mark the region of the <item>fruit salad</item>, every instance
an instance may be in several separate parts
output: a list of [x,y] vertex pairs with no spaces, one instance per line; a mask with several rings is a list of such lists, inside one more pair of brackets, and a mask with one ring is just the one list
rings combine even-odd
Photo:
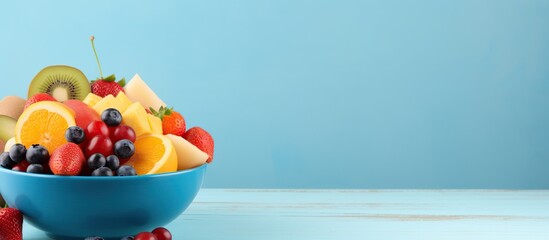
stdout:
[[[99,78],[91,81],[76,67],[61,65],[48,66],[37,73],[30,83],[26,100],[16,96],[8,96],[0,100],[0,167],[29,174],[51,174],[65,176],[92,176],[99,177],[112,176],[121,177],[172,172],[190,169],[213,162],[214,144],[212,136],[201,127],[193,127],[188,129],[184,117],[172,107],[168,107],[146,83],[136,74],[127,84],[124,78],[117,80],[114,74],[104,77],[94,44],[94,39],[92,35],[91,44],[99,69]],[[0,195],[0,240],[22,240],[22,213],[14,208],[9,208]],[[150,240],[172,240],[171,232],[163,227],[159,227],[150,232],[142,232],[121,239]],[[94,236],[85,239],[102,240],[102,237]]]
[[99,68],[100,77],[91,82],[79,69],[69,66],[57,65],[45,67],[30,82],[27,100],[12,95],[0,100],[0,167],[32,174],[51,174],[69,176],[128,176],[165,173],[190,169],[213,161],[214,141],[207,131],[199,127],[187,128],[185,118],[172,107],[168,107],[137,74],[128,82],[124,79],[117,80],[114,74],[104,77],[92,36],[91,43]]

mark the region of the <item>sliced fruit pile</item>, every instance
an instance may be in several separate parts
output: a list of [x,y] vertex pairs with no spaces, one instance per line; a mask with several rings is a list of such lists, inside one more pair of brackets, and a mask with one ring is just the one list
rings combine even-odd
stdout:
[[34,77],[29,87],[27,100],[12,96],[7,97],[0,101],[0,148],[5,150],[0,156],[0,166],[6,168],[23,172],[61,175],[106,176],[125,176],[162,173],[190,169],[212,161],[214,150],[214,142],[210,134],[199,126],[187,129],[184,117],[178,112],[167,106],[137,74],[126,84],[125,78],[117,81],[113,74],[104,78],[92,38],[92,46],[99,67],[100,77],[90,83],[84,74],[76,68],[62,65],[49,66],[43,69]]
[[[29,86],[27,100],[14,96],[8,96],[0,100],[0,153],[0,167],[33,174],[51,174],[69,176],[128,176],[164,173],[189,169],[212,162],[214,151],[214,141],[210,134],[200,127],[194,127],[187,130],[184,117],[172,108],[169,108],[137,74],[127,84],[124,78],[117,81],[115,75],[104,77],[94,44],[94,36],[91,41],[101,77],[90,82],[83,72],[74,67],[61,65],[49,66],[41,70],[32,80]],[[22,239],[22,214],[16,209],[3,207],[0,211],[0,239]],[[170,232],[164,228],[158,228],[150,232],[143,232],[123,239],[137,239],[168,240],[172,238]],[[0,207],[6,204],[0,196]],[[88,239],[103,239],[98,236]]]

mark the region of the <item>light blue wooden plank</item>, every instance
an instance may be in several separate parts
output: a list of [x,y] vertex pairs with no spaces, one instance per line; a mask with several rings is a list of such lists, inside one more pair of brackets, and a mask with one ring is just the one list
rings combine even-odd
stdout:
[[[269,190],[203,189],[189,209],[180,217],[167,226],[174,234],[174,239],[213,240],[283,239],[288,240],[319,239],[323,240],[342,239],[377,239],[381,240],[396,239],[468,239],[497,240],[516,239],[549,239],[549,191],[458,190]],[[25,224],[24,239],[35,240],[47,239],[41,232]]]

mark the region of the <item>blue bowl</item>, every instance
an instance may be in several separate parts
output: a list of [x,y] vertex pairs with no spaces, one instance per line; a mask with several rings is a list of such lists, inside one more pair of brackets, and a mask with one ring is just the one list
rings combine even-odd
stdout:
[[45,232],[50,237],[54,239],[82,239],[89,236],[100,236],[110,239],[118,239],[144,231],[150,231],[157,227],[166,225],[178,217],[191,203],[201,187],[207,164],[193,169],[171,173],[147,175],[118,177],[62,176],[24,173],[5,169],[0,167],[0,193],[4,198],[9,206],[19,209],[23,213],[25,221]]

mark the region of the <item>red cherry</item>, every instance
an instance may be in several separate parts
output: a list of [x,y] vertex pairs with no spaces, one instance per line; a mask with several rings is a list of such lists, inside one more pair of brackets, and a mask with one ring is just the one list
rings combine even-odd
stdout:
[[159,240],[155,235],[149,232],[143,232],[139,233],[139,234],[135,236],[134,240]]
[[22,161],[11,169],[15,171],[26,172],[27,169],[30,164],[26,161],[24,161],[26,160]]
[[159,227],[155,229],[151,232],[157,237],[158,240],[172,240],[172,236],[169,230],[165,228],[161,227]]
[[109,130],[107,125],[103,122],[99,120],[95,120],[88,125],[86,129],[86,138],[89,139],[93,138],[95,136],[102,135],[106,137],[109,137]]
[[99,135],[92,137],[89,141],[87,146],[85,147],[84,152],[87,159],[90,156],[95,153],[100,153],[105,156],[108,156],[112,154],[113,148],[113,144],[111,140],[107,137],[102,135]]
[[119,159],[120,163],[120,166],[124,165],[124,164],[130,160],[130,158],[125,158],[127,159]]
[[136,134],[132,128],[126,125],[120,125],[118,126],[110,129],[110,135],[111,141],[115,143],[120,140],[126,139],[132,141],[130,142],[135,142],[136,138]]

